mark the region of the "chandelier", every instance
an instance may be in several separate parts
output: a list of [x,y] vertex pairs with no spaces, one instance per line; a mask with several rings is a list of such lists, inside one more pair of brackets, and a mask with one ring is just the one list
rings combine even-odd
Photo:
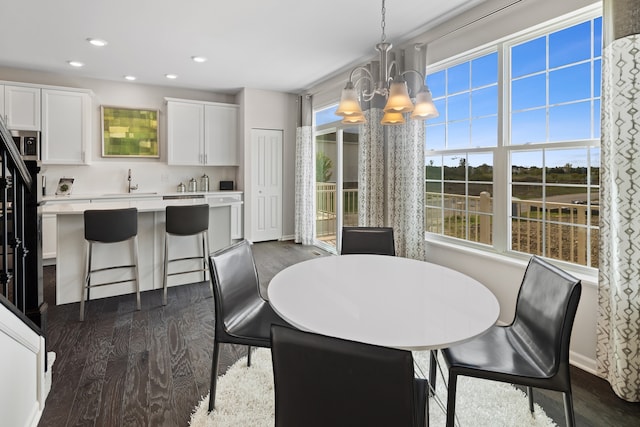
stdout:
[[[389,52],[392,47],[391,43],[386,42],[385,25],[385,0],[382,0],[381,17],[382,34],[380,43],[376,44],[375,48],[379,53],[379,80],[375,81],[374,77],[366,66],[358,66],[351,71],[348,82],[342,91],[341,99],[335,114],[343,117],[342,123],[351,124],[358,124],[366,122],[360,103],[360,99],[369,102],[377,95],[381,96],[387,99],[381,124],[386,125],[405,124],[404,113],[411,113],[411,119],[422,120],[438,117],[439,113],[433,103],[431,93],[425,83],[425,77],[423,73],[413,69],[401,71],[398,64],[395,60],[389,62]],[[411,99],[406,81],[403,77],[409,73],[416,73],[420,78],[421,86],[415,97],[415,105]],[[362,83],[367,81],[370,83],[371,90],[362,87]],[[354,76],[356,72],[360,72],[360,77],[354,82]],[[356,88],[360,89],[359,94]]]

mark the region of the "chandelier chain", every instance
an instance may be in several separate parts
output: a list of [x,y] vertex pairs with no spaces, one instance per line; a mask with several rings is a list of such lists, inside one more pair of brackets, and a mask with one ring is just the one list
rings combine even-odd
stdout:
[[386,35],[385,30],[386,24],[385,15],[386,13],[385,0],[382,0],[381,17],[382,15],[381,22],[381,26],[382,32],[381,37],[381,41],[383,44],[386,40]]

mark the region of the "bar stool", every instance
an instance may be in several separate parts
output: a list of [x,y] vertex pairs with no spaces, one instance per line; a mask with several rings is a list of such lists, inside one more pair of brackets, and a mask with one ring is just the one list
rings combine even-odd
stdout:
[[[90,300],[90,289],[94,287],[135,281],[136,287],[137,310],[140,310],[140,280],[138,268],[138,242],[137,238],[138,222],[137,216],[138,212],[136,208],[128,208],[124,209],[88,210],[84,211],[84,233],[87,246],[85,281],[82,292],[80,308],[80,321],[84,321],[85,289],[86,291],[86,301]],[[123,264],[93,269],[92,265],[93,245],[97,243],[103,244],[116,243],[130,241],[133,258],[133,264]],[[127,279],[95,284],[91,284],[91,273],[117,269],[133,269],[135,277]]]
[[[206,273],[208,270],[208,263],[207,258],[209,254],[208,241],[209,212],[210,208],[208,204],[198,204],[200,205],[166,206],[164,258],[163,291],[163,305],[167,305],[167,284],[169,276],[198,272],[203,272],[203,281],[207,280]],[[172,236],[197,236],[201,238],[202,251],[202,255],[176,258],[169,258],[169,237]],[[170,262],[193,260],[196,259],[202,259],[202,268],[170,273],[168,271]],[[210,281],[212,295],[213,293],[213,286]]]

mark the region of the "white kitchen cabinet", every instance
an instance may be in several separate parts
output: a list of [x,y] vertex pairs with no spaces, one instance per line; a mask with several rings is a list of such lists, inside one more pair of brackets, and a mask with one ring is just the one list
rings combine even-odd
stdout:
[[208,104],[205,107],[205,161],[207,165],[224,166],[229,166],[238,165],[237,144],[238,106],[234,105]]
[[167,111],[168,153],[168,165],[202,165],[204,159],[203,155],[204,135],[204,105],[195,103],[169,101],[167,104]]
[[242,209],[242,205],[231,205],[231,238],[235,240],[236,239],[243,239],[243,233],[242,226],[243,222]]
[[6,85],[2,87],[4,100],[3,104],[4,108],[4,116],[8,129],[25,130],[41,131],[41,89],[37,87],[21,86]]
[[52,259],[56,257],[56,247],[57,243],[56,236],[56,226],[57,228],[56,219],[56,215],[48,214],[42,214],[42,255],[43,259]]
[[42,89],[42,164],[80,165],[89,163],[91,158],[90,152],[91,144],[91,98],[90,93],[81,91],[73,91],[46,89]]
[[238,165],[237,146],[238,105],[180,100],[168,100],[167,104],[168,130],[168,165],[190,165],[227,166]]

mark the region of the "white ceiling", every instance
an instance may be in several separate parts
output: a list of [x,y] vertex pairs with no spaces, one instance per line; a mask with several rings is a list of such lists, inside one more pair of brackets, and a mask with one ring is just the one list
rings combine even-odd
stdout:
[[[243,87],[299,93],[327,76],[374,57],[374,45],[381,40],[381,1],[367,0],[137,0],[0,0],[0,66],[74,75],[107,80],[124,81],[123,75],[135,75],[138,83],[223,92],[235,92]],[[441,19],[464,10],[479,0],[388,0],[386,6],[386,40],[396,44],[425,30]],[[108,40],[107,47],[97,48],[86,42],[89,37]],[[87,65],[78,69],[68,66],[67,60],[80,60]],[[207,56],[208,62],[199,65],[190,59],[193,55]],[[167,73],[178,74],[177,80],[165,79]]]

